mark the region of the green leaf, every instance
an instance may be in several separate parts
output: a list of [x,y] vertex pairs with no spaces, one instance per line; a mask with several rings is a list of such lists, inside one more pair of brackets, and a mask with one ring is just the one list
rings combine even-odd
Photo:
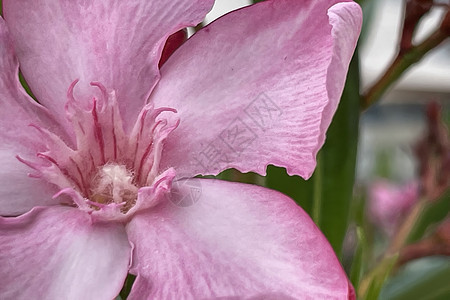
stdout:
[[[121,300],[122,299],[126,300],[131,291],[133,285],[136,278],[136,276],[132,274],[128,274],[125,280],[124,284],[120,293],[118,296]],[[116,300],[118,300],[117,298]]]
[[409,264],[388,281],[381,292],[379,299],[388,300],[407,300],[414,299],[429,300],[450,299],[450,287],[449,283],[450,273],[450,258],[446,257],[430,257],[415,261]]
[[363,299],[368,300],[374,300],[378,299],[385,282],[389,276],[398,258],[398,255],[395,255],[383,260],[381,264],[374,270],[374,276],[370,279],[372,279],[366,292]]
[[228,169],[222,172],[216,176],[201,176],[199,177],[206,178],[216,178],[222,180],[234,182],[239,182],[258,185],[263,186],[265,185],[265,177],[262,176],[258,174],[252,172],[244,173],[243,173],[233,168],[232,169]]
[[305,181],[295,176],[289,177],[283,169],[269,166],[266,181],[266,186],[281,191],[294,199],[313,219],[328,239],[336,253],[340,257],[343,241],[347,230],[355,173],[356,156],[358,135],[359,112],[359,70],[357,54],[356,53],[351,63],[341,102],[327,133],[327,139],[324,146],[318,154],[318,164],[314,173],[310,180]]
[[364,15],[359,41],[359,45],[363,45],[368,41],[367,38],[369,35],[368,33],[369,31],[373,25],[374,14],[377,8],[377,4],[378,6],[380,5],[379,1],[373,0],[358,0],[360,1],[355,1],[361,6],[363,13],[363,17]]
[[314,186],[312,185],[313,180],[306,181],[298,176],[289,176],[284,168],[274,167],[276,166],[269,165],[267,169],[266,184],[267,187],[277,190],[287,195],[293,199],[311,216],[312,210]]
[[410,243],[415,242],[421,239],[427,232],[429,228],[434,226],[440,223],[447,216],[450,209],[450,191],[447,191],[440,199],[431,203],[427,206],[419,219],[412,230],[409,236],[408,241]]
[[19,69],[19,80],[22,86],[30,97],[31,97],[36,101],[37,101],[36,98],[32,92],[24,77],[23,76],[22,72]]
[[363,229],[359,226],[356,230],[357,234],[357,244],[356,249],[351,268],[350,275],[350,280],[355,290],[359,289],[358,288],[359,282],[361,278],[361,275],[363,271],[363,263],[365,250],[367,247],[367,242],[364,235]]

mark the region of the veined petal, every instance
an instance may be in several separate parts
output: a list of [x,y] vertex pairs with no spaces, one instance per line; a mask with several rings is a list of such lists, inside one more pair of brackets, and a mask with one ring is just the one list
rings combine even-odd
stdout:
[[39,178],[33,178],[28,175],[32,170],[24,164],[15,158],[15,150],[10,148],[6,149],[4,146],[0,146],[0,216],[17,216],[26,212],[36,206],[42,206],[55,205],[63,199],[53,199],[52,196],[58,192],[57,187],[47,183]]
[[[239,297],[243,299],[266,295],[276,299],[348,299],[349,288],[346,276],[326,239],[306,213],[290,199],[278,192],[255,186],[209,179],[190,179],[175,187],[170,201],[136,216],[126,227],[130,241],[135,245],[131,271],[137,277],[130,295],[130,299],[209,299],[215,297]],[[180,197],[197,197],[191,206],[181,207],[174,205],[180,203]]]
[[0,218],[0,276],[2,280],[0,287],[0,299],[113,299],[120,291],[127,273],[131,250],[123,226],[119,224],[91,224],[89,215],[73,208],[53,207],[51,208],[37,208],[21,217],[13,218]]
[[46,128],[52,128],[60,133],[46,110],[27,95],[20,84],[18,78],[18,62],[13,51],[4,20],[0,17],[0,136],[0,215],[18,215],[37,205],[47,205],[55,202],[51,197],[57,190],[39,179],[27,177],[27,173],[31,170],[18,160],[15,156],[20,153],[24,159],[35,156],[36,152],[42,150],[44,146],[35,129],[31,128],[28,124],[34,124]]
[[102,82],[108,90],[115,88],[124,120],[129,120],[124,125],[129,129],[159,77],[158,63],[165,41],[169,35],[187,26],[194,25],[201,21],[212,6],[213,0],[195,0],[146,1],[132,0],[125,1],[113,0],[90,1],[78,0],[4,0],[3,5],[4,15],[11,33],[23,73],[33,92],[44,105],[58,115],[61,123],[65,124],[64,104],[68,87],[76,79],[80,79],[76,97],[91,97],[90,81]]
[[360,7],[352,1],[334,4],[339,1],[307,1],[279,0],[264,2],[235,11],[219,19],[197,33],[176,51],[161,69],[162,78],[150,99],[157,106],[168,106],[176,108],[181,122],[179,127],[167,140],[162,167],[172,166],[184,174],[216,174],[227,168],[234,167],[244,172],[254,171],[264,175],[268,164],[286,167],[289,174],[309,178],[315,167],[315,156],[324,142],[326,130],[337,107],[344,83],[348,66],[360,31],[361,17]]

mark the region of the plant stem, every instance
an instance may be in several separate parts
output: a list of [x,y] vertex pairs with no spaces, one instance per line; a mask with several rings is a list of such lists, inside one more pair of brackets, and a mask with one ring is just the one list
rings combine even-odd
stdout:
[[408,50],[398,54],[393,62],[383,75],[367,92],[362,95],[361,102],[361,107],[363,111],[379,100],[386,91],[409,67],[418,62],[431,50],[444,41],[448,37],[447,33],[443,31],[439,28],[420,44],[412,47]]

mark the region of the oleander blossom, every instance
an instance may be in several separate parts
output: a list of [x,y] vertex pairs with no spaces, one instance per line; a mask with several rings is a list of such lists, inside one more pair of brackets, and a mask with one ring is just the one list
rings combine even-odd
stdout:
[[[262,187],[207,179],[188,179],[198,175],[216,174],[232,166],[244,172],[253,171],[264,175],[268,164],[285,167],[289,174],[309,177],[315,168],[315,155],[324,142],[326,130],[337,107],[361,25],[361,13],[358,5],[350,1],[316,1],[270,0],[229,13],[198,32],[183,44],[159,67],[161,54],[169,36],[201,21],[213,4],[212,0],[129,1],[35,0],[4,0],[0,31],[0,251],[0,299],[112,299],[117,296],[128,273],[137,275],[129,299],[307,299],[354,299],[352,288],[331,247],[305,212],[286,196]],[[35,102],[25,93],[18,80],[18,65],[39,103]],[[179,205],[185,197],[191,197],[194,191],[196,199],[191,205]]]
[[419,200],[419,185],[417,181],[414,181],[401,185],[382,180],[378,180],[369,187],[369,215],[373,223],[378,226],[385,232],[390,235],[393,234],[398,224],[403,218]]

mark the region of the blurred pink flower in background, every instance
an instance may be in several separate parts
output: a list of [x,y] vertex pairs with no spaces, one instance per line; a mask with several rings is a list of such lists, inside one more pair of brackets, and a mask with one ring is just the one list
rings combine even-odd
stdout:
[[[315,156],[325,140],[325,133],[337,107],[361,25],[361,11],[356,3],[344,1],[268,1],[228,14],[197,33],[177,50],[159,70],[158,64],[165,42],[171,34],[202,21],[214,1],[121,1],[7,0],[2,2],[5,20],[0,19],[0,164],[0,264],[0,299],[112,299],[118,294],[129,271],[137,276],[129,299],[199,299],[219,297],[328,298],[344,299],[354,297],[346,276],[330,245],[306,213],[290,199],[280,193],[257,186],[203,179],[187,179],[199,174],[216,174],[230,167],[264,174],[268,163],[285,167],[289,173],[309,178],[315,167]],[[33,101],[19,85],[18,65],[40,104]],[[196,201],[189,207],[176,206],[180,199],[194,196]]]
[[419,185],[417,181],[407,183],[402,185],[383,180],[380,180],[373,183],[369,188],[369,216],[373,222],[388,234],[392,234],[396,226],[419,199]]

